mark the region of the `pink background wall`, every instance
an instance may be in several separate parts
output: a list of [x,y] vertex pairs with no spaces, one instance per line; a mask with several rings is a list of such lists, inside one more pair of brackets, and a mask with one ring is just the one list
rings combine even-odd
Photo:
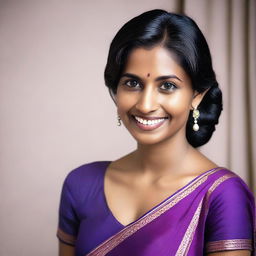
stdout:
[[[55,236],[57,225],[57,216],[60,192],[63,180],[69,171],[84,163],[96,160],[112,160],[132,150],[136,143],[124,128],[117,127],[115,107],[104,85],[103,72],[106,61],[108,48],[112,38],[121,25],[134,16],[144,11],[155,8],[162,8],[174,12],[177,8],[176,1],[166,0],[144,0],[74,1],[49,1],[1,0],[0,5],[0,110],[1,121],[0,132],[1,145],[0,164],[1,168],[0,177],[0,256],[20,255],[33,256],[57,255],[57,240]],[[221,129],[217,130],[212,142],[202,149],[220,165],[226,166],[226,155],[218,149],[218,145],[226,145]],[[206,33],[207,23],[199,24]],[[221,55],[216,51],[216,58],[222,59]],[[219,67],[220,80],[223,69]],[[193,18],[200,20],[200,14]],[[217,38],[213,43],[218,44]],[[225,121],[221,125],[225,128]]]

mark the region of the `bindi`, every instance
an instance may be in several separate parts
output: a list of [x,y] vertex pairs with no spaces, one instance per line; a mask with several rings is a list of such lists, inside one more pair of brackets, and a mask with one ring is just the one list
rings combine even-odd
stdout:
[[150,77],[150,73],[149,74],[148,72],[147,77]]

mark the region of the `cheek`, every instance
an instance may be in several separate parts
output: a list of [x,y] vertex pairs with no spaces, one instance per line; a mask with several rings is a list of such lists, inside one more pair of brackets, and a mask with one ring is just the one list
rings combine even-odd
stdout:
[[116,97],[116,101],[117,107],[120,112],[124,112],[130,109],[133,105],[136,99],[135,99],[134,95],[128,94],[130,93],[125,93],[121,90],[118,90],[117,93]]
[[170,113],[173,117],[178,116],[183,114],[186,115],[189,113],[191,104],[192,102],[190,95],[182,95],[176,94],[177,95],[172,95],[171,99],[165,99],[165,104],[162,104],[165,106],[165,110]]

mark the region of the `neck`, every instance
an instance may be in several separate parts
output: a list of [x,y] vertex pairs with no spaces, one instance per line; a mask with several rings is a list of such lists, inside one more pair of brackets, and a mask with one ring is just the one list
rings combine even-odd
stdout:
[[167,140],[160,143],[149,145],[142,144],[138,144],[137,150],[134,153],[134,155],[136,162],[139,166],[140,170],[146,174],[152,174],[152,176],[159,175],[163,175],[178,172],[183,166],[185,162],[185,159],[188,153],[192,148],[186,140],[182,137],[178,137]]

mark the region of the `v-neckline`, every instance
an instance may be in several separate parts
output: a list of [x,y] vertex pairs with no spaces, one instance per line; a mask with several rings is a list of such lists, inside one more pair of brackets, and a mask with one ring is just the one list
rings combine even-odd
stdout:
[[102,178],[102,194],[105,205],[105,207],[111,216],[114,221],[123,228],[125,228],[129,226],[138,221],[146,215],[147,215],[163,204],[168,200],[170,199],[182,190],[183,190],[187,187],[192,183],[199,179],[200,179],[201,176],[203,176],[207,173],[222,167],[215,167],[204,172],[197,176],[185,185],[173,193],[169,196],[153,207],[146,212],[135,220],[126,225],[122,224],[115,216],[111,209],[110,208],[108,203],[107,200],[105,192],[105,181],[106,173],[108,168],[112,162],[113,161],[108,161],[106,166],[104,166],[104,168]]

